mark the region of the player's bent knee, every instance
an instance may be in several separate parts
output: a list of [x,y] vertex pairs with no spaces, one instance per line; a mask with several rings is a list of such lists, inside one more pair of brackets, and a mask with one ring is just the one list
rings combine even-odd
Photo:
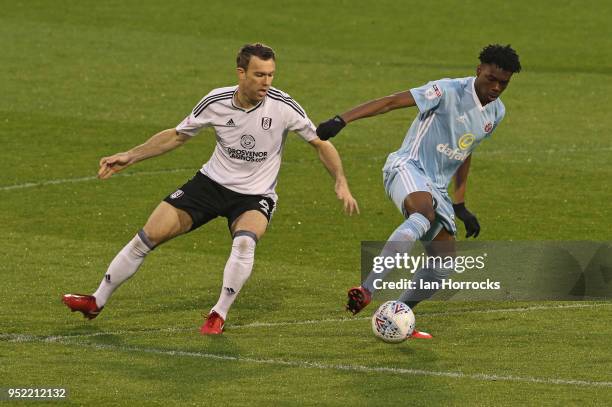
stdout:
[[406,197],[404,201],[404,207],[409,216],[415,213],[418,213],[424,216],[431,223],[435,222],[436,216],[433,203],[433,199],[430,193],[424,192],[415,192]]
[[429,222],[431,224],[433,224],[436,219],[435,209],[434,211],[433,207],[429,208],[425,207],[414,208],[410,208],[406,207],[406,210],[409,216],[415,213],[418,213],[425,217]]
[[143,228],[144,232],[155,246],[159,245],[179,235],[187,232],[191,229],[192,223],[191,217],[188,213],[165,202],[161,202],[151,215]]
[[430,223],[432,225],[436,218],[435,212],[433,208],[427,208],[427,209],[419,211],[425,218],[427,218]]
[[[179,234],[184,233],[190,231],[193,224],[193,220],[190,214],[183,209],[177,208],[171,205],[166,202],[162,201],[158,207],[155,212],[159,211],[161,217],[172,225],[174,230],[171,231]],[[164,222],[160,222],[163,224]]]

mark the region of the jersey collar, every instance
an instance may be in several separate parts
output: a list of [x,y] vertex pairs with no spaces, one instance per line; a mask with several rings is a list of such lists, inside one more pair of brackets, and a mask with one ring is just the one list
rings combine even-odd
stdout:
[[471,89],[472,87],[472,95],[475,103],[481,112],[485,110],[486,106],[483,106],[478,97],[475,88],[475,83],[476,77],[473,77],[472,82]]
[[247,110],[238,106],[234,103],[234,99],[238,90],[238,88],[237,87],[233,94],[231,99],[231,103],[232,107],[238,110],[240,110],[248,114],[249,113],[255,110],[260,107],[265,99],[265,97],[256,105],[251,108]]

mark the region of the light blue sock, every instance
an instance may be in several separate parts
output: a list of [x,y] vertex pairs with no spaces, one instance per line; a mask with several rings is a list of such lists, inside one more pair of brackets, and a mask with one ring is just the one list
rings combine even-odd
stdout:
[[[430,228],[430,222],[426,217],[419,213],[414,213],[393,231],[379,256],[388,257],[393,257],[397,254],[409,253],[415,241],[419,240]],[[385,269],[378,274],[371,270],[362,286],[372,293],[377,290],[374,287],[374,281],[378,279],[384,280],[385,276],[394,269],[393,268]]]
[[[429,298],[434,295],[437,290],[441,287],[442,281],[448,276],[444,273],[440,273],[432,269],[420,268],[414,275],[411,281],[415,282],[415,289],[408,289],[402,293],[398,300],[407,304],[410,308],[414,308],[418,303]],[[428,285],[430,288],[421,288]]]

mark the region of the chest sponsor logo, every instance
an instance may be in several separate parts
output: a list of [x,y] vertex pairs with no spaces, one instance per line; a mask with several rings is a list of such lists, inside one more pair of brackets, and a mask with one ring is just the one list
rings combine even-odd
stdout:
[[253,151],[255,144],[255,138],[251,135],[246,134],[241,137],[240,144],[243,149],[231,148],[233,147],[227,147],[227,151],[229,158],[234,159],[250,162],[261,162],[266,160],[268,156],[268,151]]
[[469,152],[460,150],[459,148],[453,149],[449,147],[448,143],[444,144],[438,144],[436,150],[451,159],[457,160],[459,161],[463,161],[469,156]]
[[475,137],[472,133],[467,133],[460,137],[458,141],[458,146],[461,150],[465,150],[469,148],[473,143],[475,141]]
[[485,133],[490,133],[493,129],[493,123],[491,122],[487,122],[484,128]]
[[268,117],[263,117],[262,120],[261,125],[264,131],[270,129],[272,122],[272,118]]
[[253,136],[247,134],[242,136],[240,142],[241,146],[246,149],[253,149],[255,146],[255,140]]

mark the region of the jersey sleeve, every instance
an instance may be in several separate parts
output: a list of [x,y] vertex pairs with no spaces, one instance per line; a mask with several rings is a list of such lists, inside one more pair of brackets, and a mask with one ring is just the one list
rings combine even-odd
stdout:
[[443,81],[432,81],[420,87],[409,89],[412,95],[420,112],[426,112],[439,106],[444,99],[447,91],[446,86]]
[[212,126],[212,118],[210,109],[205,109],[207,105],[207,101],[211,100],[212,92],[201,99],[188,116],[180,123],[176,127],[176,132],[193,137],[196,136],[201,129]]
[[316,138],[317,138],[315,125],[313,124],[299,104],[292,99],[290,99],[290,103],[286,104],[286,116],[287,130],[296,132],[301,138],[308,142]]

